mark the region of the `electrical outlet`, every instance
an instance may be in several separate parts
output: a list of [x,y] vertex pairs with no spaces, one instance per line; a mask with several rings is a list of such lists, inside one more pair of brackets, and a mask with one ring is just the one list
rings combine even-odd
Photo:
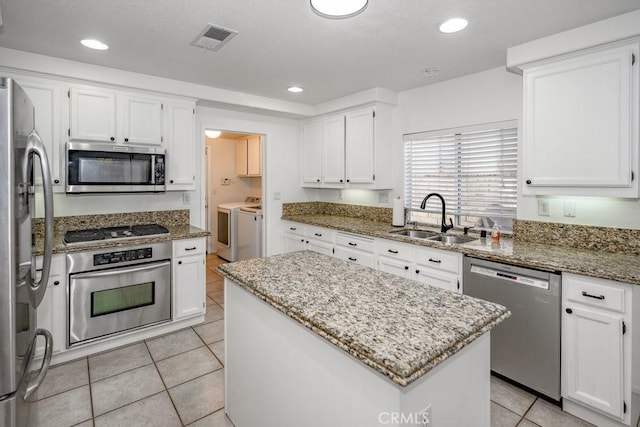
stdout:
[[379,192],[378,195],[379,201],[377,201],[381,204],[388,204],[389,202],[389,193],[385,191],[381,192]]
[[339,200],[343,200],[343,194],[342,190],[338,190],[337,193],[337,199]]
[[279,192],[274,192],[273,195],[273,200],[280,200],[281,198],[281,193]]
[[185,205],[189,205],[191,202],[191,194],[187,192],[183,193],[183,204]]
[[550,208],[549,201],[547,200],[538,200],[538,216],[550,216]]
[[564,216],[567,217],[576,217],[576,203],[567,201],[564,205]]

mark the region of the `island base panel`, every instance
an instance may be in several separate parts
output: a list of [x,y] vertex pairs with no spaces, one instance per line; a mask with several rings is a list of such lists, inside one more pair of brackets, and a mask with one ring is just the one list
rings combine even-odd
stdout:
[[469,425],[490,426],[490,357],[489,332],[485,334],[408,386],[400,386],[244,289],[228,278],[225,281],[225,410],[236,427],[301,425],[310,426],[346,426],[401,425],[396,421],[404,417],[405,425],[421,426],[422,412],[430,404],[430,425],[439,427]]

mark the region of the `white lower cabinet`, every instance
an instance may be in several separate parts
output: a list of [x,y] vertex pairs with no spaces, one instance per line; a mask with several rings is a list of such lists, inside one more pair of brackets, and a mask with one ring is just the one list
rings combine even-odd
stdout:
[[336,235],[335,257],[348,261],[357,263],[371,268],[375,268],[375,239],[367,237],[340,232],[339,231]]
[[462,271],[462,254],[437,249],[420,247],[414,250],[414,265],[412,278],[416,281],[458,293],[462,293],[460,276]]
[[408,279],[412,278],[413,261],[412,260],[412,249],[411,245],[401,243],[382,239],[377,239],[377,243],[376,250],[378,258],[377,259],[377,268],[382,271],[400,276]]
[[[43,299],[37,309],[37,327],[48,330],[51,334],[53,339],[53,353],[57,353],[66,349],[66,341],[67,295],[66,264],[65,255],[61,254],[53,255],[50,273],[45,294]],[[38,339],[36,349],[37,355],[44,355],[44,339]],[[38,269],[42,267],[42,257],[36,258],[36,265]]]
[[406,278],[407,280],[412,278],[411,262],[404,261],[386,257],[382,256],[378,256],[378,269],[385,272]]
[[173,290],[173,319],[176,320],[184,318],[203,314],[205,311],[205,301],[206,297],[205,284],[205,238],[199,238],[195,239],[179,240],[173,242],[172,272],[173,276],[172,284]]
[[[578,403],[600,414],[604,414],[628,425],[631,411],[631,341],[632,333],[631,326],[632,286],[607,280],[568,274],[563,274],[562,335],[562,395],[564,399]],[[591,421],[602,426],[602,420],[592,419]],[[576,414],[584,418],[585,414]]]

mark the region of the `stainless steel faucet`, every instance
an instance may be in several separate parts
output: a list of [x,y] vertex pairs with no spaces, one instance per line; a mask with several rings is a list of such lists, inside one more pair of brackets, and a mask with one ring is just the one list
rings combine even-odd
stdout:
[[444,198],[438,193],[429,193],[423,200],[420,208],[424,210],[427,202],[430,197],[434,196],[438,197],[441,201],[442,205],[441,228],[441,233],[446,233],[450,229],[454,228],[453,222],[450,217],[450,225],[446,224],[445,214],[446,206]]

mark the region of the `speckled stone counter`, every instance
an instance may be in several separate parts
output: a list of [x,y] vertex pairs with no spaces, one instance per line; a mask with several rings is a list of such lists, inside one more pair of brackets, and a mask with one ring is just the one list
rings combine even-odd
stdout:
[[[448,244],[403,236],[393,233],[399,229],[386,222],[370,221],[357,218],[318,214],[305,214],[301,215],[284,215],[281,219],[306,224],[315,225],[347,232],[419,245],[449,250],[500,262],[507,262],[522,266],[568,272],[640,285],[640,256],[621,252],[610,252],[551,245],[524,240],[514,240],[503,237],[498,246],[492,245],[490,238],[485,240],[480,239],[464,244]],[[447,234],[460,234],[453,231]]]
[[[112,247],[115,248],[134,245],[155,243],[165,241],[203,237],[210,236],[209,232],[189,224],[189,210],[173,210],[171,211],[159,211],[96,215],[86,215],[54,218],[54,230],[53,253],[71,253]],[[66,245],[63,240],[66,231],[83,229],[129,225],[144,224],[147,223],[157,223],[166,227],[169,231],[169,235],[146,237],[116,241],[105,240],[75,245]],[[40,256],[43,252],[43,243],[44,226],[42,218],[34,219],[33,228],[36,243],[35,248],[35,254]]]
[[429,286],[420,285],[413,281],[310,251],[303,251],[221,265],[217,270],[242,287],[317,334],[403,387],[408,385],[450,357],[509,316],[509,312],[502,306]]

